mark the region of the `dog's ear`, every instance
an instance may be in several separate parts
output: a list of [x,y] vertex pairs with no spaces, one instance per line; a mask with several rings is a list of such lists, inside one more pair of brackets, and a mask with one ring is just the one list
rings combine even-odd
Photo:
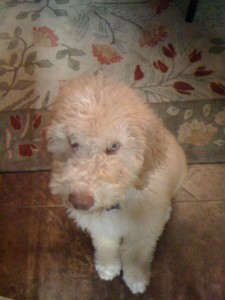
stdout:
[[52,155],[54,159],[63,161],[67,159],[71,156],[72,150],[70,144],[65,132],[65,128],[61,125],[53,122],[45,128],[44,138],[46,141],[47,149]]
[[151,113],[150,117],[145,123],[143,127],[143,131],[145,143],[144,154],[143,164],[137,179],[135,183],[135,188],[139,190],[143,190],[147,186],[149,182],[149,174],[151,173],[163,163],[166,157],[166,130],[163,125],[161,121],[155,116]]

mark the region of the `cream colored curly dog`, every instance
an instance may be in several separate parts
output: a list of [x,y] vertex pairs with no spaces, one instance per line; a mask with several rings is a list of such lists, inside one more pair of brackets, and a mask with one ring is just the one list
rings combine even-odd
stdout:
[[74,219],[81,228],[85,229],[90,233],[95,249],[95,267],[101,279],[111,280],[123,270],[123,279],[133,293],[140,293],[144,292],[149,281],[150,275],[150,264],[152,260],[156,244],[170,215],[171,207],[171,200],[182,184],[186,171],[186,160],[183,152],[173,136],[164,128],[160,120],[153,114],[148,104],[141,100],[130,87],[100,74],[99,75],[80,78],[70,82],[62,89],[57,99],[52,114],[52,118],[47,132],[48,150],[53,154],[53,162],[50,186],[52,193],[61,196],[68,208],[69,215]]

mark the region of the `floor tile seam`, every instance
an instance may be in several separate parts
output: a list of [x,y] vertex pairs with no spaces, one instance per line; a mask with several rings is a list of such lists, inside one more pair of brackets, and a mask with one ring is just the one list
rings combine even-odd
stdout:
[[225,198],[223,199],[214,199],[216,200],[210,199],[205,199],[189,200],[176,200],[172,202],[174,203],[198,203],[213,202],[225,202]]
[[4,205],[0,205],[0,209],[3,208],[25,208],[23,209],[30,208],[65,208],[65,206],[63,205],[8,205],[4,204],[6,205],[2,204]]
[[184,191],[189,195],[195,199],[198,200],[196,196],[193,194],[187,189],[183,186],[181,189],[181,192],[183,190]]
[[[63,205],[6,205],[2,204],[4,205],[0,205],[0,211],[1,209],[10,208],[18,208],[25,209],[46,208],[48,209],[53,208],[67,208]],[[183,200],[173,200],[172,202],[173,204],[182,203],[197,203],[214,202],[225,202],[225,198],[221,199],[203,199],[189,200],[191,199]]]

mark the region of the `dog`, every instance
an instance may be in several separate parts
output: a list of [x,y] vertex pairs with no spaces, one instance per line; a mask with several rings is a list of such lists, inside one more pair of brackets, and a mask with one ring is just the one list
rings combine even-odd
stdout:
[[61,90],[53,106],[50,123],[47,129],[47,147],[52,156],[52,170],[50,182],[50,188],[52,193],[61,197],[68,209],[69,216],[84,230],[89,231],[95,250],[94,260],[96,270],[102,280],[111,280],[122,271],[125,283],[134,294],[141,293],[145,291],[150,279],[151,265],[157,241],[161,235],[171,212],[171,200],[182,185],[186,174],[186,159],[183,151],[172,134],[164,127],[162,122],[153,112],[146,101],[142,100],[133,89],[124,83],[106,76],[100,74],[84,76],[68,82]]

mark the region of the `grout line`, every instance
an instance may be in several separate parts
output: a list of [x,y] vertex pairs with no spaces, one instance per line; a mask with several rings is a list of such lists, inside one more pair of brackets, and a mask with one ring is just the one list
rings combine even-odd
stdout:
[[189,203],[187,202],[195,203],[210,202],[225,202],[225,199],[218,199],[214,200],[210,199],[205,200],[201,200],[197,199],[199,200],[185,200],[175,201],[172,203]]
[[192,197],[197,200],[199,199],[197,198],[195,198],[197,197],[190,192],[190,191],[183,187],[181,188],[186,192]]
[[[21,205],[23,206],[15,205],[0,205],[0,209],[5,207],[12,208],[31,208],[55,208],[59,207],[61,208],[65,208],[65,205]],[[172,204],[183,203],[194,203],[211,202],[225,202],[225,198],[223,199],[205,199],[187,200],[182,200],[172,201]]]
[[47,208],[62,207],[66,207],[63,205],[0,205],[0,209],[4,207],[13,208]]
[[66,207],[63,205],[23,205],[18,207],[25,208],[45,208],[60,207]]

